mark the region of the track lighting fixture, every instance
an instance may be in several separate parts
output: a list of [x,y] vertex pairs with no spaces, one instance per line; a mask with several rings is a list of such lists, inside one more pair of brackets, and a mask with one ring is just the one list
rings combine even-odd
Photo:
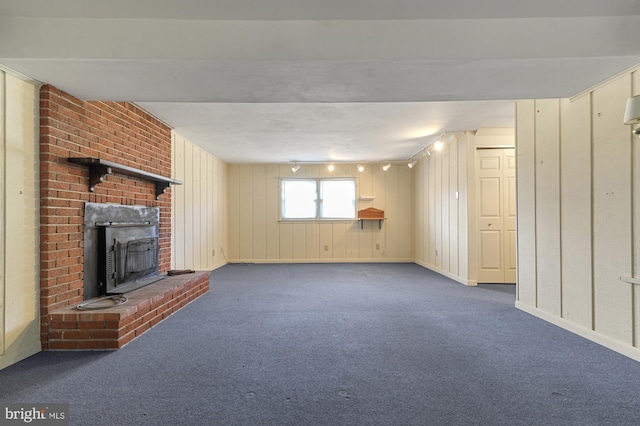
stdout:
[[386,171],[392,166],[390,165],[392,164],[388,163],[383,166],[383,170]]
[[364,165],[362,164],[358,164],[357,168],[359,172],[363,172],[365,169]]
[[291,171],[295,173],[296,172],[300,169],[300,165],[298,163],[294,163],[296,164],[292,167]]
[[328,166],[328,170],[332,172],[332,170],[333,172],[335,168],[333,164],[329,164]]
[[410,168],[413,168],[417,163],[417,161],[415,160],[411,160],[408,164],[409,169]]

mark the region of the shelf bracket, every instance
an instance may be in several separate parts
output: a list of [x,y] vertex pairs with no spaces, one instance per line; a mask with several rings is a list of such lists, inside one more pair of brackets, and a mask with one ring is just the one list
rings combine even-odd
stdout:
[[[363,218],[359,219],[361,226],[361,230],[363,230],[365,220],[377,220],[375,219],[361,219]],[[382,223],[384,219],[377,219],[379,224],[379,230],[381,230]]]
[[96,186],[100,183],[102,183],[107,175],[111,175],[113,173],[111,167],[100,165],[96,166],[90,167],[90,182],[89,191],[94,192]]
[[97,158],[67,158],[68,162],[88,167],[90,175],[89,191],[94,192],[97,185],[103,182],[106,176],[115,173],[119,173],[124,175],[139,178],[154,183],[156,200],[173,184],[181,185],[183,182],[131,167]]
[[156,199],[159,199],[160,195],[164,194],[165,193],[167,189],[171,187],[171,182],[162,182],[156,181],[155,184],[155,193]]

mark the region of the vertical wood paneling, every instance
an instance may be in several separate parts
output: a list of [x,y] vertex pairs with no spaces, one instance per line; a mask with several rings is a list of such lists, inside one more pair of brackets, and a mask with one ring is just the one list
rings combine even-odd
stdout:
[[459,261],[458,252],[459,242],[458,199],[456,199],[456,192],[458,192],[458,157],[459,147],[458,138],[454,137],[450,143],[449,156],[450,156],[449,179],[449,191],[448,195],[449,201],[449,272],[459,277]]
[[[290,222],[281,222],[278,227],[279,235],[278,239],[279,245],[279,259],[281,260],[294,259],[293,234],[293,224]],[[296,174],[292,173],[291,168],[288,166],[279,166],[279,178],[292,177],[308,177],[309,169],[307,168],[301,168]],[[249,196],[252,194],[242,194],[245,196]]]
[[347,236],[346,234],[347,242],[347,259],[358,260],[360,257],[360,229],[359,222],[355,222],[351,223],[347,226]]
[[200,150],[200,165],[201,177],[200,192],[199,196],[201,203],[202,210],[200,216],[200,228],[201,232],[200,245],[200,269],[205,270],[209,269],[209,260],[211,257],[211,253],[208,246],[210,241],[208,237],[209,233],[209,223],[208,218],[210,210],[208,192],[209,192],[207,176],[208,178],[208,155],[204,150]]
[[216,258],[221,256],[221,254],[217,239],[216,219],[217,217],[217,207],[215,201],[216,197],[218,197],[218,191],[217,182],[214,177],[215,175],[215,158],[209,155],[205,155],[207,172],[206,183],[206,189],[207,209],[206,213],[207,227],[207,233],[206,237],[207,241],[207,255],[208,259],[206,268],[209,270],[216,268]]
[[[359,209],[370,207],[381,208],[374,190],[373,175],[378,172],[380,166],[371,164],[367,166],[365,172],[359,174],[359,179],[360,195],[367,196],[372,195],[376,197],[371,205],[359,205]],[[359,250],[361,258],[373,258],[373,248],[374,242],[373,238],[372,223],[365,223],[363,228],[359,233]]]
[[265,235],[266,241],[266,259],[278,259],[280,256],[280,244],[279,240],[280,236],[279,228],[280,204],[280,195],[279,166],[275,165],[267,165],[265,181],[266,187],[266,198],[265,203],[266,207],[265,222],[266,231]]
[[535,101],[536,115],[535,131],[536,137],[535,149],[536,167],[535,194],[537,202],[536,215],[536,247],[538,290],[538,308],[557,316],[561,316],[561,268],[560,237],[560,123],[559,100],[539,100]]
[[332,235],[333,257],[337,259],[347,259],[347,225],[342,222],[336,222],[332,224]]
[[[431,147],[431,155],[424,156],[415,168],[400,171],[399,180],[403,181],[402,175],[406,172],[410,177],[413,188],[399,188],[401,202],[412,206],[415,218],[408,217],[407,223],[413,223],[413,229],[409,227],[402,228],[399,234],[407,233],[406,238],[416,240],[412,246],[415,251],[409,254],[416,262],[470,285],[476,285],[475,266],[470,266],[475,249],[470,249],[471,241],[476,241],[469,233],[473,225],[471,216],[476,208],[470,204],[475,202],[475,190],[469,192],[469,185],[475,186],[475,144],[469,139],[474,136],[470,133],[444,135],[445,145],[441,151],[436,151]],[[510,138],[503,136],[500,142],[503,146],[505,142],[513,144],[513,133]],[[499,134],[509,134],[500,128]]]
[[250,165],[241,165],[239,168],[239,192],[240,194],[238,215],[240,224],[239,231],[239,253],[240,259],[253,259],[253,167]]
[[450,138],[446,137],[443,145],[442,156],[442,167],[441,172],[442,176],[441,193],[441,213],[442,217],[441,222],[441,268],[445,271],[450,271],[449,253],[450,245],[450,236],[449,232],[450,216],[450,184],[449,180],[450,176],[450,155],[451,147]]
[[316,260],[320,258],[320,248],[319,225],[316,223],[306,223],[306,232],[307,244],[306,250],[307,258],[311,260]]
[[435,244],[434,248],[435,264],[437,268],[442,269],[442,150],[438,151],[434,151],[433,157],[435,157],[435,164],[434,173],[435,173],[434,192],[435,222],[434,220],[435,228]]
[[192,232],[193,256],[192,263],[195,269],[200,270],[204,268],[201,263],[200,248],[200,240],[197,236],[202,235],[201,222],[201,218],[203,211],[202,200],[200,195],[201,181],[201,149],[195,145],[192,150],[193,159],[192,160],[192,192],[193,196],[192,200],[193,206],[191,220]]
[[281,223],[279,227],[279,259],[282,260],[289,260],[294,258],[293,237],[293,223]]
[[[173,269],[185,269],[185,238],[186,234],[185,229],[185,220],[177,220],[176,218],[185,218],[185,185],[177,185],[172,187],[172,257],[172,265]],[[172,165],[174,172],[173,176],[180,180],[184,181],[185,171],[184,147],[185,143],[183,138],[174,133],[172,136],[173,142],[173,156]]]
[[[632,165],[633,175],[632,185],[633,189],[633,228],[634,232],[633,239],[633,253],[634,255],[633,276],[636,277],[640,276],[640,146],[638,137],[633,135],[630,128],[629,130],[633,153],[633,161]],[[634,304],[634,345],[640,348],[640,290],[637,286],[633,288]],[[640,95],[640,71],[635,71],[632,75],[632,96],[636,96]]]
[[334,239],[333,234],[333,228],[332,223],[326,222],[328,223],[320,223],[319,226],[320,257],[322,259],[329,259],[333,258],[333,243]]
[[477,186],[476,160],[477,150],[477,139],[475,135],[468,133],[466,135],[466,165],[467,174],[465,195],[467,200],[467,250],[468,278],[470,283],[477,284],[478,280],[478,259],[479,255],[477,250],[478,244],[477,202],[477,196],[476,192]]
[[428,183],[427,194],[428,212],[427,220],[428,228],[428,246],[426,256],[428,264],[435,266],[436,258],[435,254],[436,246],[436,208],[435,193],[436,189],[435,182],[435,152],[426,158],[428,170]]
[[[531,107],[534,101],[519,102],[517,110],[518,156],[518,304],[534,313],[543,306],[541,302],[537,309],[531,294],[536,287],[540,302],[557,298],[555,305],[561,306],[561,316],[554,312],[540,316],[620,352],[634,357],[633,346],[637,348],[640,335],[638,287],[621,281],[620,276],[638,275],[638,244],[640,184],[640,155],[637,139],[631,135],[631,127],[621,124],[627,98],[639,93],[637,71],[607,82],[591,92],[574,100],[560,100],[561,151],[557,155],[560,166],[560,228],[554,237],[561,242],[561,255],[542,247],[551,236],[547,226],[542,231],[545,213],[556,208],[553,198],[549,196],[553,189],[543,187],[544,178],[535,174],[548,173],[542,166],[550,157],[535,147],[544,143],[546,132],[552,132],[555,127],[553,120],[543,122]],[[561,262],[561,292],[549,285],[542,272],[546,265],[554,265]],[[537,246],[538,277],[531,271],[533,246]],[[538,170],[532,170],[531,154],[535,149]],[[536,212],[538,229],[532,226],[531,210]],[[531,197],[531,190],[536,186],[537,199]],[[530,128],[537,117],[536,133]]]
[[183,181],[183,185],[172,186],[172,269],[189,269],[210,270],[226,264],[225,255],[228,256],[230,251],[227,235],[227,181],[226,176],[227,170],[224,163],[174,132],[172,136],[173,144],[172,169],[174,178]]
[[189,143],[185,143],[184,148],[184,174],[184,181],[189,183],[184,185],[184,194],[185,206],[189,207],[185,209],[184,226],[184,261],[186,265],[194,265],[194,256],[193,237],[194,233],[193,220],[194,198],[193,171],[193,152],[194,146]]
[[[385,180],[385,187],[384,191],[387,196],[387,200],[384,215],[398,219],[392,221],[386,220],[383,226],[382,233],[383,238],[380,239],[381,248],[377,255],[384,257],[396,258],[400,257],[398,239],[405,237],[402,234],[402,229],[410,225],[405,222],[403,212],[407,210],[411,210],[411,203],[406,204],[403,195],[403,189],[399,185],[399,175],[405,171],[409,170],[408,167],[394,167],[386,173]],[[411,176],[407,180],[411,181]]]
[[414,184],[413,189],[414,211],[414,227],[417,237],[414,241],[414,250],[416,262],[425,263],[424,250],[427,237],[425,230],[425,205],[424,201],[425,191],[425,170],[424,161],[421,160],[414,166],[413,171]]
[[429,197],[430,191],[430,182],[429,175],[430,171],[429,162],[429,157],[425,157],[421,162],[423,170],[422,173],[422,195],[421,193],[422,201],[422,233],[418,236],[424,240],[422,244],[421,244],[423,252],[421,259],[424,264],[428,264],[430,260],[430,256],[429,254],[431,242],[430,221],[429,223],[431,205]]
[[[216,160],[217,170],[218,170],[219,192],[220,195],[218,203],[218,215],[220,218],[218,221],[218,234],[220,238],[219,245],[221,251],[224,249],[228,251],[230,238],[229,231],[230,233],[228,208],[229,202],[228,177],[228,168],[227,164],[219,160]],[[226,263],[226,256],[224,256],[218,260],[220,265]]]
[[631,178],[631,142],[627,128],[621,124],[627,97],[630,97],[630,76],[617,80],[593,92],[593,206],[594,310],[595,330],[620,341],[632,344],[632,290],[630,285],[620,283],[619,279],[620,275],[630,276],[632,263],[631,194],[630,188]]
[[[397,237],[394,241],[394,246],[398,249],[390,249],[390,253],[396,252],[399,259],[414,259],[413,243],[414,239],[414,230],[412,226],[414,212],[412,208],[413,206],[412,196],[413,190],[412,171],[407,167],[401,167],[397,175],[396,192],[398,196],[397,210],[394,210],[394,219],[397,223]],[[387,248],[391,243],[387,239]]]
[[37,92],[33,85],[11,75],[0,72],[0,177],[0,199],[3,211],[0,215],[0,248],[3,259],[0,263],[0,344],[0,369],[40,351],[39,296],[39,261],[37,244],[39,235],[39,195],[38,191],[39,169],[36,122]]
[[458,162],[457,175],[459,196],[458,203],[458,250],[459,276],[470,281],[476,280],[470,275],[468,249],[469,245],[468,210],[469,203],[468,196],[468,184],[469,180],[467,164],[468,158],[468,135],[466,134],[458,138]]
[[253,196],[252,201],[252,225],[253,229],[252,238],[252,243],[253,247],[252,254],[252,259],[257,259],[262,260],[267,258],[267,226],[266,222],[267,194],[266,180],[265,178],[267,170],[265,165],[254,165],[252,168],[252,191]]
[[307,227],[305,223],[292,223],[292,235],[293,259],[303,259],[307,258],[306,230]]
[[240,195],[240,166],[236,165],[230,165],[228,173],[228,195],[229,211],[228,215],[229,229],[229,250],[227,254],[229,260],[239,260],[239,254],[240,222],[239,217]]
[[[360,229],[358,221],[348,224],[346,237],[347,239],[347,258],[353,260],[361,259],[360,248]],[[361,186],[360,182],[362,178],[362,175],[368,173],[367,171],[363,172],[359,172],[357,169],[357,165],[353,164],[351,175],[357,178],[356,181],[356,210],[361,209],[363,202],[359,201],[359,197],[366,194],[361,193]]]
[[531,100],[516,102],[516,154],[517,160],[516,169],[517,175],[516,179],[517,187],[517,221],[518,239],[517,243],[518,255],[517,280],[517,298],[519,302],[532,307],[537,307],[536,229],[536,195],[535,185],[536,179],[535,162],[535,102]]
[[562,270],[562,317],[570,321],[590,329],[592,325],[592,288],[591,261],[592,257],[591,222],[591,110],[590,97],[584,96],[574,101],[561,100],[561,212]]
[[[389,194],[389,201],[387,195],[387,180],[389,175],[393,174],[397,175],[399,166],[392,166],[389,170],[385,171],[380,168],[375,168],[373,175],[373,190],[376,195],[375,203],[377,207],[385,211],[385,215],[388,216],[390,205],[393,198],[396,194]],[[384,257],[386,242],[385,236],[389,225],[386,220],[381,229],[376,222],[367,223],[365,226],[372,235],[372,257],[376,258],[380,258]]]
[[[6,102],[5,77],[5,73],[0,70],[0,206],[6,206],[6,184],[5,180],[6,172],[6,113],[5,106]],[[5,256],[0,254],[0,364],[5,351],[5,305],[6,307],[5,298]],[[6,240],[6,225],[5,208],[0,208],[0,250],[5,254],[7,249]]]

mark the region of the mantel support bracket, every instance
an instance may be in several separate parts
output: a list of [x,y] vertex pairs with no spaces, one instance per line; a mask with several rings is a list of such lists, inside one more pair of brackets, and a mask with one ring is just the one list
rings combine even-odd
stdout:
[[155,184],[155,191],[156,199],[159,199],[160,195],[161,195],[165,193],[167,189],[171,187],[171,182],[160,182],[156,181]]
[[154,183],[156,200],[173,184],[181,185],[183,182],[131,167],[97,158],[68,158],[67,160],[71,163],[89,167],[90,176],[89,191],[94,192],[97,185],[103,182],[106,176],[117,173],[142,179]]
[[102,183],[107,175],[111,175],[113,173],[111,167],[99,165],[95,166],[89,168],[90,174],[90,182],[89,191],[94,192],[96,186],[100,183]]

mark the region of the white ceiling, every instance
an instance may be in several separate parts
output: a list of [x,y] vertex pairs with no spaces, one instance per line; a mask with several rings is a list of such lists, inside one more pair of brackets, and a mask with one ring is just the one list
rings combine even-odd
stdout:
[[217,157],[229,162],[346,161],[405,160],[444,133],[490,127],[509,127],[514,125],[514,99],[568,97],[640,62],[640,0],[483,0],[321,0],[108,0],[0,0],[0,65],[84,99],[135,102]]

